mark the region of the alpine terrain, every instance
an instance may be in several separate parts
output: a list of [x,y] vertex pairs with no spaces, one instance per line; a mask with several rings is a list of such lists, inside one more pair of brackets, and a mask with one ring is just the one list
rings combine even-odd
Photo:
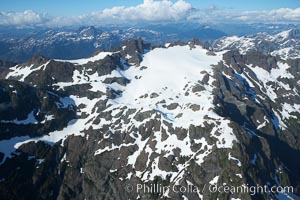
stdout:
[[[173,200],[222,199],[300,199],[300,29],[292,29],[276,34],[259,33],[251,36],[233,37],[223,37],[205,45],[196,39],[186,42],[173,42],[158,46],[147,44],[142,39],[125,41],[118,47],[105,51],[99,51],[90,57],[74,60],[48,59],[42,56],[35,56],[25,63],[0,62],[0,199],[117,199],[121,200],[134,199],[168,199]],[[211,185],[236,187],[240,186],[293,187],[292,191],[265,192],[212,190]]]

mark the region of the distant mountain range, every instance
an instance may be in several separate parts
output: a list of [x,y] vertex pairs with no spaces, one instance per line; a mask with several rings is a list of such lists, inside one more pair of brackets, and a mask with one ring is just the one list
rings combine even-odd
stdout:
[[262,31],[272,34],[288,29],[295,28],[295,25],[267,25],[263,24],[241,25],[224,25],[220,24],[212,25],[207,25],[180,23],[175,24],[162,24],[127,26],[129,25],[117,26],[115,25],[99,27],[83,27],[79,28],[69,27],[52,29],[39,27],[24,28],[6,27],[0,27],[0,60],[19,62],[25,61],[36,55],[42,55],[52,59],[74,59],[86,57],[100,50],[109,50],[113,47],[119,46],[123,41],[141,38],[146,42],[156,45],[161,45],[167,42],[186,41],[196,38],[202,41],[210,41],[226,36],[236,35],[239,36],[251,34],[255,34]]
[[99,49],[108,50],[119,45],[124,41],[140,38],[155,45],[164,44],[165,42],[184,41],[194,38],[199,38],[202,40],[219,38],[227,34],[226,33],[210,28],[201,26],[195,27],[191,27],[187,29],[183,27],[173,26],[144,28],[124,27],[109,26],[100,28],[90,27],[86,27],[75,30],[71,29],[60,29],[30,30],[22,35],[10,36],[3,36],[0,39],[0,59],[19,62],[20,61],[25,61],[36,55],[43,55],[49,58],[68,59],[73,59],[86,57],[94,53]]
[[300,29],[291,29],[286,31],[285,31],[272,35],[265,33],[260,33],[253,35],[240,37],[234,36],[228,37],[224,37],[216,40],[212,42],[211,47],[213,49],[219,51],[233,49],[238,49],[242,54],[246,54],[248,52],[254,51],[258,51],[266,55],[279,56],[282,58],[287,59],[296,58],[300,58]]

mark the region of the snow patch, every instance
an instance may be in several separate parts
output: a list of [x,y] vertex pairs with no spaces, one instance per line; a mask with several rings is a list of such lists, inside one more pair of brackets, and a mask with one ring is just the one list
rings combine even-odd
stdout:
[[56,61],[63,62],[68,62],[79,65],[83,65],[88,63],[89,62],[93,62],[104,59],[107,56],[109,56],[113,54],[112,52],[101,52],[96,55],[92,57],[80,59],[74,60],[63,60],[55,59]]

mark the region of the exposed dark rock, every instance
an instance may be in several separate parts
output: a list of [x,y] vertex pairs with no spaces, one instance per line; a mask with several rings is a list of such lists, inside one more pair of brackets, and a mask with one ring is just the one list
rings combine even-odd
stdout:
[[[16,136],[28,135],[33,136],[40,136],[55,130],[60,129],[66,126],[70,120],[76,118],[76,104],[69,105],[71,107],[61,108],[58,105],[61,97],[57,94],[34,88],[21,82],[9,80],[0,80],[0,121],[1,119],[0,128],[2,133],[0,137],[2,140]],[[52,115],[54,119],[49,121],[45,121],[46,115]]]
[[172,103],[168,105],[167,106],[168,111],[169,110],[173,110],[177,108],[179,105],[178,103]]
[[159,95],[156,93],[151,93],[150,98],[157,98]]
[[[73,81],[73,73],[75,69],[74,65],[70,63],[64,62],[59,62],[52,60],[45,66],[45,67],[39,70],[34,71],[29,75],[25,78],[25,82],[31,85],[37,85],[41,88],[51,88],[52,85],[56,83],[63,82],[68,82]],[[38,66],[45,63],[46,63],[46,60],[40,59],[38,59],[38,63],[34,64]]]
[[126,41],[121,44],[122,50],[121,49],[121,54],[123,57],[127,57],[128,54],[131,57],[128,59],[128,63],[132,63],[139,66],[139,65],[142,60],[141,54],[143,54],[145,50],[149,50],[151,47],[151,45],[149,44],[144,44],[143,40],[140,38],[137,40]]
[[112,78],[107,78],[102,82],[108,84],[117,83],[121,85],[125,86],[130,82],[129,80],[122,77],[116,77]]
[[194,104],[193,104],[189,107],[194,111],[199,111],[200,109],[200,105]]
[[14,66],[18,64],[17,63],[4,61],[0,60],[0,79],[4,79],[8,72],[9,72],[9,68]]
[[195,85],[192,89],[193,94],[194,93],[204,91],[205,89],[205,87],[199,84]]

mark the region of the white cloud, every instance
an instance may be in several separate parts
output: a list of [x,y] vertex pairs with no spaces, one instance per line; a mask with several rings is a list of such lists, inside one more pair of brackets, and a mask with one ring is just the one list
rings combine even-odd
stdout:
[[226,22],[249,23],[294,23],[299,24],[300,22],[300,8],[290,9],[292,8],[278,8],[280,9],[270,10],[255,10],[239,12],[235,12],[226,10],[225,9],[221,10],[221,9],[210,12],[210,14],[206,14],[208,13],[200,11],[195,13],[194,12],[193,19],[197,19],[202,22]]
[[78,25],[87,24],[89,25],[94,24],[134,22],[148,22],[171,21],[186,20],[190,10],[192,9],[192,5],[183,0],[178,0],[174,3],[170,0],[144,0],[144,2],[136,6],[128,7],[116,7],[110,8],[87,14],[79,16],[65,17],[48,17],[44,14],[40,14],[32,11],[27,11],[18,13],[12,12],[7,13],[3,12],[0,13],[0,25],[37,25],[42,24],[50,26]]
[[26,10],[28,11],[20,12],[0,12],[0,25],[35,25],[44,24],[50,20],[50,18],[48,18],[46,14],[40,14],[30,10]]
[[294,22],[299,23],[300,21],[300,8],[293,9],[289,8],[282,8],[278,9],[269,11],[247,11],[240,14],[239,19],[242,21],[252,21],[271,22],[280,22],[278,23],[285,22],[289,22],[293,23]]
[[144,2],[136,6],[126,7],[125,6],[109,8],[79,16],[61,17],[51,17],[45,14],[37,13],[33,11],[15,12],[0,12],[0,25],[31,25],[35,26],[39,25],[44,26],[57,26],[80,25],[97,25],[118,23],[147,22],[160,22],[193,20],[205,23],[216,22],[256,23],[260,22],[269,23],[300,23],[300,8],[290,9],[292,8],[282,8],[274,10],[257,10],[238,12],[227,8],[223,8],[216,6],[212,6],[208,8],[194,8],[191,4],[184,0],[170,1],[172,0],[144,0]]
[[127,21],[171,21],[176,20],[174,21],[186,19],[187,16],[192,7],[191,5],[183,0],[179,0],[174,3],[169,0],[156,1],[152,0],[144,0],[143,4],[138,5],[133,7],[114,7],[110,9],[106,9],[86,15],[85,18],[89,18],[96,21],[101,20],[107,20],[112,21],[116,20]]

